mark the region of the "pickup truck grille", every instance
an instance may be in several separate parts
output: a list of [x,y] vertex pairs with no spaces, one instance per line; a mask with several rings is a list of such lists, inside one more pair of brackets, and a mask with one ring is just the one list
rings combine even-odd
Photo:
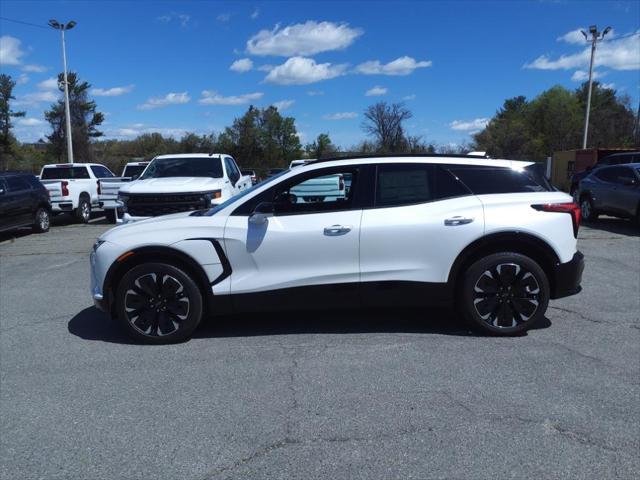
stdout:
[[209,200],[201,193],[193,194],[130,194],[127,203],[127,211],[132,216],[141,216],[148,217],[164,215],[187,211],[191,211],[209,208],[210,204]]

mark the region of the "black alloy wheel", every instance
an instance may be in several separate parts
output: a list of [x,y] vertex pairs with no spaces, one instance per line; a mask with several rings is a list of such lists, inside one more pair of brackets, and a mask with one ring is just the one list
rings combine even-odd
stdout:
[[173,265],[157,263],[145,263],[135,267],[125,274],[118,287],[117,298],[118,319],[133,337],[144,342],[157,344],[172,343],[187,339],[199,324],[202,314],[202,295],[197,285],[186,273]]
[[502,253],[490,255],[474,263],[466,273],[464,289],[464,307],[466,315],[475,325],[488,332],[501,335],[508,335],[518,333],[528,329],[544,316],[549,301],[549,288],[546,276],[538,264],[526,256],[515,253]]

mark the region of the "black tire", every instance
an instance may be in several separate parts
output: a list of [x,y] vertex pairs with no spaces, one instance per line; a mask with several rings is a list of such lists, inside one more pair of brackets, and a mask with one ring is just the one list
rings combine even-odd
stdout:
[[116,293],[116,302],[117,320],[130,336],[143,343],[156,344],[164,344],[181,342],[187,340],[200,323],[203,311],[202,293],[193,279],[181,269],[171,264],[159,263],[144,263],[134,267],[125,274],[118,285]]
[[544,317],[549,301],[549,282],[542,268],[533,259],[518,253],[507,252],[488,255],[472,264],[466,272],[462,284],[462,291],[460,296],[462,313],[473,326],[487,333],[503,336],[517,335],[531,328]]
[[116,214],[114,209],[109,209],[111,210],[105,210],[105,214],[106,220],[110,223],[115,224],[116,222]]
[[89,222],[91,214],[91,206],[89,198],[85,195],[81,195],[79,201],[78,206],[74,213],[75,218],[77,222],[85,224]]
[[581,217],[584,221],[589,222],[593,222],[597,220],[599,215],[595,208],[592,200],[589,195],[585,195],[581,197],[580,201]]
[[33,227],[33,231],[37,233],[44,233],[49,231],[50,225],[50,216],[49,212],[46,208],[40,207],[36,211],[34,217]]

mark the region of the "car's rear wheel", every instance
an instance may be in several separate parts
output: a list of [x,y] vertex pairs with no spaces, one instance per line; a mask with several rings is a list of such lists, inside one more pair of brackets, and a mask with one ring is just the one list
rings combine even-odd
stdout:
[[75,212],[75,216],[76,220],[80,223],[84,223],[85,224],[89,222],[91,214],[91,205],[89,199],[85,196],[81,196],[79,200],[78,206]]
[[549,302],[549,283],[544,271],[533,259],[521,254],[509,252],[492,254],[477,261],[469,267],[464,277],[462,296],[462,310],[466,318],[476,327],[485,332],[497,335],[514,335],[526,331],[544,317]]
[[597,220],[598,214],[595,209],[591,197],[586,195],[580,199],[581,218],[585,221],[589,222]]
[[37,210],[34,216],[33,230],[38,233],[43,233],[48,231],[50,227],[50,215],[47,209],[41,207],[37,209]]
[[203,310],[202,295],[197,285],[189,275],[175,265],[160,263],[145,263],[134,267],[125,274],[119,283],[116,295],[116,304],[118,320],[128,333],[138,341],[154,344],[162,344],[180,342],[189,338],[200,322]]

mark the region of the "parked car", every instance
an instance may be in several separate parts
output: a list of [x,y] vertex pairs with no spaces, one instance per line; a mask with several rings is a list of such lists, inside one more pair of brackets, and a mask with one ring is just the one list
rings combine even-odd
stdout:
[[640,225],[640,163],[631,163],[602,167],[594,170],[579,183],[578,195],[583,219],[587,221],[595,221],[601,213],[618,217],[635,219]]
[[34,175],[28,173],[0,171],[0,232],[11,231],[23,227],[32,227],[33,231],[40,233],[48,231],[50,226],[50,216],[51,208],[48,191],[44,186]]
[[118,218],[117,222],[124,223],[179,212],[207,209],[220,203],[251,187],[251,177],[242,176],[234,159],[230,156],[222,154],[175,154],[155,157],[137,180],[123,185],[118,192],[118,201],[124,213],[122,219]]
[[[97,306],[112,315],[137,340],[153,343],[175,342],[189,338],[204,316],[234,312],[365,306],[424,306],[436,303],[453,305],[480,330],[499,335],[519,334],[535,325],[545,314],[549,300],[578,293],[584,264],[583,255],[576,250],[580,211],[567,194],[557,191],[531,171],[533,163],[465,157],[395,157],[343,158],[318,161],[276,175],[209,210],[175,214],[110,230],[97,239],[90,257],[92,297]],[[315,202],[297,202],[291,192],[321,177],[352,175],[351,189],[344,198],[325,197]]]
[[254,185],[258,182],[258,178],[256,173],[255,170],[249,169],[241,169],[241,174],[245,176],[249,176],[251,179],[252,185]]
[[43,166],[40,176],[40,180],[49,191],[53,215],[68,213],[72,214],[79,223],[87,223],[90,219],[92,208],[99,208],[99,180],[114,177],[113,173],[104,165],[92,163],[67,163],[65,164],[51,164]]
[[352,175],[348,174],[334,174],[313,178],[299,184],[291,188],[288,192],[290,202],[295,203],[313,203],[335,201],[340,201],[346,199],[345,178],[351,179]]
[[118,200],[118,196],[121,186],[125,183],[136,180],[143,172],[149,162],[128,162],[124,168],[121,177],[112,177],[99,180],[99,206],[104,209],[105,216],[112,224],[117,222],[118,214],[121,210]]
[[583,171],[574,173],[571,178],[571,183],[570,192],[576,202],[578,201],[578,196],[577,194],[580,181],[588,175],[595,169],[603,166],[612,165],[616,165],[634,163],[640,163],[640,152],[622,152],[609,155],[598,161],[595,166],[590,167]]

